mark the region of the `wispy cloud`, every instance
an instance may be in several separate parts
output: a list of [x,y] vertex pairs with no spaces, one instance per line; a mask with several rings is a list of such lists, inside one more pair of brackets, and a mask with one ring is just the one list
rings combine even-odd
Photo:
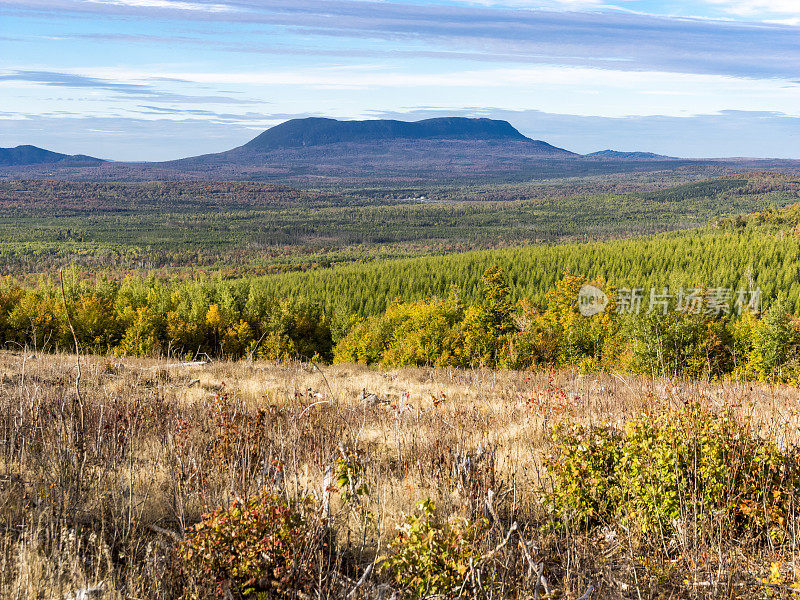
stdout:
[[[144,97],[165,102],[181,102],[223,104],[252,104],[252,101],[227,96],[209,95],[189,95],[160,90],[148,84],[115,82],[107,79],[78,74],[50,71],[26,70],[18,70],[6,73],[0,72],[0,82],[24,82],[53,87],[84,88],[104,90],[123,95],[137,97]],[[161,77],[152,77],[152,81],[182,81],[176,78]]]
[[749,17],[760,17],[766,14],[773,14],[800,15],[800,4],[795,0],[703,0],[706,2],[734,14]]
[[57,87],[86,88],[103,89],[121,93],[139,95],[150,95],[154,91],[148,86],[139,84],[117,83],[96,78],[60,72],[27,70],[25,71],[16,71],[6,74],[0,74],[0,81],[17,81],[28,82]]
[[614,7],[603,0],[461,0],[466,4],[488,6],[517,7],[539,9],[549,9],[560,8],[570,10],[590,8],[607,7],[612,8]]
[[[699,84],[737,88],[764,89],[764,83],[750,78],[739,78],[723,75],[687,73],[665,73],[657,71],[635,71],[578,66],[544,65],[538,64],[518,67],[469,68],[442,72],[399,72],[395,69],[372,65],[352,65],[332,67],[309,67],[301,69],[270,69],[215,71],[163,71],[156,73],[132,70],[118,71],[120,78],[136,80],[148,77],[200,84],[247,84],[263,86],[281,85],[323,87],[394,88],[431,86],[442,87],[505,87],[517,85],[567,85],[571,86],[618,85],[635,86],[644,90],[655,83],[663,86]],[[101,81],[104,74],[114,70],[106,68],[88,68],[87,71],[98,76],[73,76],[80,80]],[[800,84],[786,84],[776,80],[773,84],[776,88],[795,89],[800,91]]]
[[[67,154],[86,154],[108,159],[137,161],[148,160],[168,160],[198,154],[223,151],[242,144],[256,135],[252,127],[211,121],[205,118],[157,119],[102,117],[44,117],[37,115],[17,115],[23,118],[11,119],[0,119],[0,138],[5,146],[31,144]],[[191,140],[191,146],[187,146],[187,140]]]
[[306,113],[266,113],[254,112],[232,113],[223,113],[209,110],[152,106],[148,105],[140,105],[137,110],[130,111],[144,114],[185,119],[186,118],[201,117],[217,123],[230,123],[249,126],[262,126],[266,123],[272,123],[302,116],[310,116]]
[[[0,0],[10,7],[55,11],[129,17],[177,19],[279,28],[291,35],[326,36],[384,43],[395,40],[413,44],[420,50],[470,52],[477,48],[488,54],[508,54],[531,60],[571,65],[596,64],[598,59],[619,62],[623,69],[726,74],[739,76],[795,78],[800,69],[800,38],[796,28],[777,24],[731,22],[696,19],[678,19],[620,12],[576,12],[490,8],[475,5],[415,4],[384,2],[305,0],[228,0],[222,5],[231,10],[215,12],[209,9],[219,3],[203,2],[186,3],[197,8],[178,10],[169,2],[158,1],[159,6],[149,6],[133,0],[118,3],[57,0]],[[759,1],[727,0],[721,7],[732,10],[754,10]],[[789,6],[797,0],[776,0]]]
[[[648,114],[660,109],[665,114],[694,114],[731,108],[747,110],[760,106],[793,114],[800,113],[800,84],[774,79],[761,80],[709,74],[666,73],[657,71],[636,71],[591,67],[568,67],[553,65],[495,66],[488,68],[465,68],[431,72],[411,72],[368,64],[332,68],[310,67],[290,69],[203,72],[169,71],[145,73],[133,70],[116,73],[120,79],[133,81],[156,76],[215,87],[253,86],[258,89],[273,90],[277,94],[284,88],[335,91],[369,90],[384,97],[417,97],[421,102],[435,98],[478,93],[504,97],[509,106],[515,108],[528,102],[531,94],[536,93],[540,107],[554,108],[559,105],[581,114],[613,115]],[[87,74],[100,79],[107,77],[109,70],[95,68]]]
[[100,4],[125,6],[148,9],[162,9],[182,11],[197,11],[213,13],[219,13],[233,11],[237,9],[225,4],[200,2],[189,2],[178,0],[85,0],[83,1]]

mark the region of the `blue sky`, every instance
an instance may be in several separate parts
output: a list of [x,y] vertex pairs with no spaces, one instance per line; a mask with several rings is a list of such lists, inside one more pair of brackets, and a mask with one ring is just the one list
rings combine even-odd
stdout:
[[602,149],[645,150],[680,156],[731,156],[800,157],[800,0],[492,0],[423,2],[411,0],[358,1],[347,0],[0,0],[0,147],[29,143],[68,153],[82,153],[120,160],[160,160],[225,150],[288,118],[307,116],[414,119],[442,115],[485,116],[507,119],[525,134],[583,153]]

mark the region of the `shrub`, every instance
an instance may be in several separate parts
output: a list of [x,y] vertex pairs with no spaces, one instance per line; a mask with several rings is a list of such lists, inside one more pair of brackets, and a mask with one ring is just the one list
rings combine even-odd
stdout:
[[430,300],[413,302],[393,302],[382,316],[356,322],[351,327],[347,335],[342,338],[335,350],[335,362],[345,362],[380,363],[399,366],[418,365],[457,366],[461,364],[463,351],[459,325],[463,315],[463,307],[454,295],[446,300],[435,298]]
[[280,301],[263,325],[266,334],[257,353],[260,357],[278,361],[302,356],[310,358],[316,356],[326,362],[331,360],[333,347],[329,318],[325,314],[319,304],[299,298]]
[[314,520],[310,517],[311,499],[294,502],[267,493],[248,501],[237,500],[231,506],[203,515],[203,520],[189,528],[186,541],[178,548],[185,572],[196,587],[195,598],[226,597],[231,594],[243,597],[291,597],[312,591],[318,575],[318,558],[321,542]]
[[[619,327],[619,318],[616,312],[616,295],[614,290],[605,285],[604,279],[589,281],[585,277],[565,272],[563,278],[556,283],[555,287],[547,296],[547,311],[541,316],[539,327],[548,332],[557,343],[557,350],[555,366],[578,364],[588,358],[598,363],[612,361],[619,345],[616,339]],[[610,295],[609,301],[604,310],[595,315],[587,317],[580,313],[578,305],[579,292],[586,283],[607,291]]]
[[159,349],[158,333],[159,327],[158,318],[148,306],[128,310],[134,315],[130,318],[131,324],[127,328],[120,343],[114,351],[119,356],[145,356],[157,353]]
[[8,326],[17,333],[16,337],[30,343],[33,347],[41,350],[47,348],[57,347],[62,343],[70,343],[62,302],[52,291],[42,290],[35,292],[28,292],[21,296],[19,302],[10,312],[7,319]]
[[482,296],[480,301],[466,309],[462,325],[465,353],[469,358],[468,364],[479,364],[491,367],[504,366],[509,362],[509,342],[511,334],[515,331],[510,288],[502,268],[497,265],[487,268],[482,277]]
[[742,378],[764,381],[772,379],[783,382],[798,382],[798,346],[800,342],[800,325],[796,319],[790,315],[783,300],[779,300],[760,320],[748,312],[732,326],[737,352],[741,359],[734,374]]
[[417,503],[417,510],[408,516],[398,528],[398,533],[390,547],[392,552],[381,567],[404,592],[415,598],[422,598],[440,594],[449,597],[456,596],[461,592],[471,595],[472,589],[467,585],[471,561],[479,557],[475,548],[477,535],[484,528],[484,523],[474,524],[464,519],[441,522],[435,518],[435,505],[430,499]]
[[653,311],[633,318],[629,324],[629,334],[632,344],[634,369],[642,373],[666,376],[717,377],[732,370],[734,342],[726,319],[703,314],[697,314],[670,310],[666,315]]
[[554,479],[552,492],[549,497],[560,519],[569,518],[595,525],[602,520],[616,517],[616,508],[624,492],[624,482],[619,480],[621,459],[623,449],[622,432],[609,427],[585,427],[578,425],[560,424],[553,429],[554,450],[548,458],[546,465]]
[[14,284],[8,279],[0,279],[0,340],[6,341],[12,339],[22,332],[16,332],[9,322],[9,314],[15,308],[22,298],[24,294],[22,288]]
[[401,366],[412,365],[440,365],[453,366],[458,364],[461,342],[456,328],[463,315],[463,308],[454,296],[446,300],[435,299],[410,303],[395,303],[388,309],[384,318],[391,330],[391,338],[387,348],[383,352],[382,363]]
[[682,411],[629,421],[623,431],[607,427],[558,426],[554,431],[555,449],[547,461],[554,485],[550,500],[559,518],[575,518],[589,526],[612,521],[627,521],[643,532],[661,531],[673,534],[680,528],[682,520],[696,511],[698,521],[706,530],[734,534],[769,534],[774,540],[784,535],[796,488],[800,483],[800,463],[796,450],[781,450],[774,442],[761,439],[754,432],[749,419],[738,419],[729,412],[713,413],[694,404]]
[[364,467],[360,459],[356,453],[350,452],[337,459],[335,473],[337,483],[345,501],[359,503],[361,496],[369,495],[370,489],[368,484],[364,479]]
[[77,337],[82,347],[89,348],[97,353],[107,351],[118,343],[121,337],[120,326],[115,316],[112,298],[95,293],[79,296],[71,308],[72,316],[71,316]]
[[372,364],[380,361],[384,347],[388,342],[388,333],[387,328],[383,326],[384,320],[378,316],[367,319],[357,320],[351,326],[348,332],[337,344],[334,350],[334,363],[348,362]]

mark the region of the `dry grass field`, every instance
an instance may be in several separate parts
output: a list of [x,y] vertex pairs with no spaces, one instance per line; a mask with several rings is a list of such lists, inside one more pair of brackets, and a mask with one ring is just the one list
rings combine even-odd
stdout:
[[[544,463],[553,450],[552,428],[559,423],[622,426],[627,420],[684,410],[691,403],[753,421],[753,433],[790,452],[797,442],[800,404],[798,389],[765,385],[654,380],[612,373],[593,374],[409,368],[384,371],[354,365],[320,366],[307,363],[217,362],[192,366],[163,360],[80,357],[80,382],[75,356],[4,352],[0,362],[0,597],[18,600],[77,598],[146,599],[203,597],[181,567],[174,548],[203,513],[268,491],[289,498],[311,497],[326,540],[314,595],[329,598],[402,598],[398,585],[379,568],[401,523],[419,501],[431,498],[443,519],[461,517],[482,525],[474,542],[481,557],[470,563],[468,597],[542,598],[632,598],[729,597],[740,598],[793,597],[799,520],[792,509],[781,521],[781,536],[741,536],[697,528],[688,499],[677,535],[638,532],[621,522],[590,527],[564,518],[555,527],[546,495],[553,481]],[[340,480],[342,464],[352,465],[349,483]]]

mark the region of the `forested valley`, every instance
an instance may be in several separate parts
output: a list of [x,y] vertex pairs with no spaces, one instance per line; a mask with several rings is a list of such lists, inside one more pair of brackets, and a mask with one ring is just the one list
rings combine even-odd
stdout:
[[[349,264],[271,275],[226,276],[210,271],[186,272],[172,279],[149,274],[92,273],[74,265],[56,275],[43,273],[37,278],[7,276],[0,287],[0,332],[8,345],[39,350],[70,349],[76,340],[81,350],[119,355],[291,359],[299,357],[390,366],[417,365],[514,368],[578,366],[591,371],[614,368],[643,373],[714,378],[726,376],[793,381],[797,378],[798,323],[793,315],[800,311],[800,210],[797,203],[780,209],[771,205],[767,210],[712,219],[702,227],[653,235],[581,243],[567,242],[388,260],[353,261]],[[687,184],[659,191],[629,193],[628,204],[640,195],[656,209],[664,204],[701,213],[715,203],[729,202],[733,207],[796,199],[800,184],[782,176],[763,176]],[[580,286],[591,281],[613,298],[600,316],[586,318],[577,311]],[[637,310],[619,309],[619,291],[639,290]],[[237,190],[236,202],[255,204],[263,188]],[[175,202],[175,189],[154,191],[147,203]],[[333,201],[323,195],[301,193],[304,203],[324,205]],[[460,204],[452,209],[473,216],[487,207]],[[679,295],[699,298],[691,312],[680,305]],[[292,205],[291,190],[269,190]],[[431,206],[440,223],[447,205]],[[702,304],[723,293],[723,304]],[[758,305],[742,299],[757,292]],[[653,306],[653,295],[669,298]],[[227,202],[232,191],[220,192]]]
[[308,270],[342,263],[445,254],[485,248],[498,248],[627,237],[702,226],[714,219],[784,206],[797,200],[798,182],[793,176],[764,172],[694,182],[692,173],[668,172],[660,178],[651,174],[520,183],[447,186],[437,185],[299,189],[260,183],[226,182],[85,183],[44,181],[7,181],[0,184],[0,273],[30,277],[71,265],[114,276],[128,272],[146,274],[160,271],[163,278],[175,278],[201,270],[229,277]]

